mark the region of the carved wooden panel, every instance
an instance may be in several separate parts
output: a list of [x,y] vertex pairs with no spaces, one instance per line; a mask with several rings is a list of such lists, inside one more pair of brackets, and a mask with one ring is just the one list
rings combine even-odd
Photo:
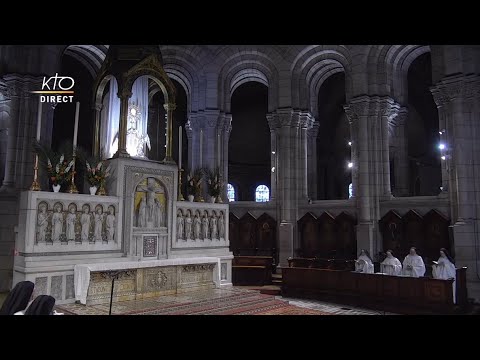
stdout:
[[397,212],[391,210],[381,218],[379,222],[380,230],[382,234],[383,242],[383,251],[390,249],[394,251],[395,256],[399,257],[403,254],[402,250],[403,242],[403,223],[401,217]]
[[327,212],[325,212],[317,219],[318,225],[318,230],[319,250],[317,256],[325,258],[331,258],[335,257],[336,253],[336,240],[337,236],[336,225],[335,220],[333,216]]
[[335,218],[337,232],[336,257],[346,259],[355,259],[357,250],[356,237],[355,227],[356,221],[354,217],[345,212],[343,212]]
[[240,255],[249,255],[252,250],[256,249],[256,220],[251,214],[247,212],[246,214],[242,216],[239,222],[239,243]]
[[234,213],[230,212],[229,217],[229,231],[230,251],[232,251],[236,256],[237,254],[237,250],[239,247],[239,219]]
[[424,256],[424,239],[425,237],[424,232],[423,219],[415,210],[409,210],[402,218],[404,234],[403,238],[404,240],[401,245],[400,253],[396,253],[395,255],[403,259],[408,253],[411,246],[413,246],[417,248],[419,255]]
[[426,257],[430,260],[436,260],[439,256],[439,249],[443,247],[447,249],[451,254],[452,247],[449,238],[449,231],[448,227],[450,222],[448,218],[436,210],[433,209],[424,216],[424,225],[425,233],[424,248],[423,252],[425,257]]
[[269,214],[263,213],[257,220],[257,247],[260,249],[272,249],[276,247],[276,222]]
[[314,257],[318,253],[319,249],[318,233],[317,220],[315,216],[311,213],[307,213],[297,222],[300,236],[300,243],[299,249],[295,249],[300,257]]

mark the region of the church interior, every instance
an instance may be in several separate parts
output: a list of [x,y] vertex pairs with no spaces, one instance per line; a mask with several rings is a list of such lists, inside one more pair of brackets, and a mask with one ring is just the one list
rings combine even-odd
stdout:
[[480,46],[469,45],[0,45],[0,314],[129,315],[241,314],[252,315],[479,314],[480,302],[480,146],[475,136],[480,134]]

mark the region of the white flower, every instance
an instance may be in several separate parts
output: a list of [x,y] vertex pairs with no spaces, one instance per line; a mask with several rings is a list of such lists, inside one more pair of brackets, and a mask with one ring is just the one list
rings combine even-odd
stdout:
[[65,170],[65,173],[68,173],[69,172],[71,167],[73,166],[74,162],[73,158],[68,165]]
[[100,162],[97,164],[96,170],[98,171],[102,169],[101,168],[103,164],[104,163]]
[[89,163],[88,162],[87,160],[86,162],[86,166],[88,171],[91,171],[91,167]]

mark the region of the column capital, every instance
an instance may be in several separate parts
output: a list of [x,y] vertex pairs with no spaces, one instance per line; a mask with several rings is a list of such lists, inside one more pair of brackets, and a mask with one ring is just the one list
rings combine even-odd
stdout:
[[23,97],[29,97],[33,95],[31,91],[36,91],[41,90],[42,82],[44,77],[36,77],[28,75],[13,74],[9,74],[4,76],[4,84],[6,84],[6,93],[5,98],[10,98],[8,99]]
[[165,103],[163,106],[166,111],[174,111],[177,107],[178,106],[174,103]]
[[0,80],[0,101],[10,100],[10,98],[8,92],[8,87],[6,83],[4,81]]
[[317,122],[319,121],[314,121],[311,128],[307,130],[307,136],[315,139],[318,135],[319,130],[320,126],[321,125]]
[[132,91],[126,90],[124,90],[120,91],[120,89],[117,93],[117,97],[118,96],[120,100],[126,100],[130,99],[132,95]]
[[266,115],[269,126],[271,131],[275,131],[273,130],[284,127],[298,128],[299,127],[309,129],[313,126],[315,119],[310,112],[302,110],[295,110],[291,108],[281,108],[283,109],[278,109]]
[[467,100],[480,97],[480,75],[465,75],[461,74],[461,75],[448,76],[439,81],[435,86],[430,87],[430,90],[433,96],[435,102],[438,108],[447,105],[456,100]]
[[103,104],[99,103],[97,103],[93,105],[92,108],[93,110],[97,111],[101,111],[103,108]]

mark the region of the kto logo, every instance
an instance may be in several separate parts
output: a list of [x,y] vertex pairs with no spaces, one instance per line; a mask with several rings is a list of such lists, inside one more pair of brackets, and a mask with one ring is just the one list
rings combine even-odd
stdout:
[[[74,78],[65,76],[59,76],[57,72],[55,75],[49,78],[45,77],[43,79],[42,86],[42,90],[38,91],[32,91],[32,93],[41,94],[46,94],[40,96],[40,101],[43,103],[60,103],[73,102],[73,97],[74,91],[72,90],[75,84]],[[67,94],[73,94],[71,95],[65,95]]]

